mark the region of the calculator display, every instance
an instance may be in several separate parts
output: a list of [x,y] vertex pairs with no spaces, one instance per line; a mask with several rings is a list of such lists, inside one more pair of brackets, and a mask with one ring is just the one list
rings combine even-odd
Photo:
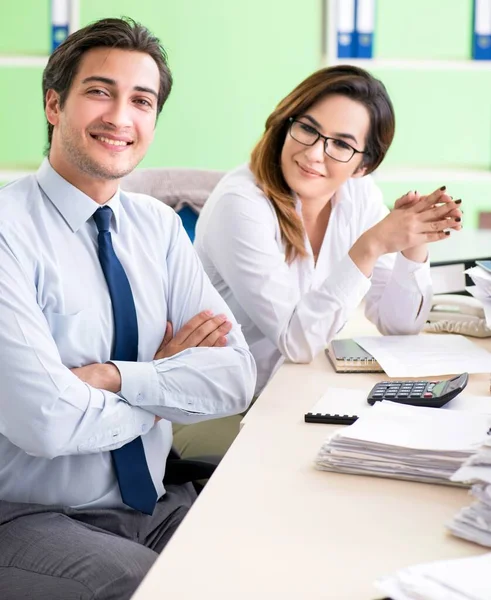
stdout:
[[433,388],[432,391],[433,395],[438,396],[441,394],[447,382],[446,379],[445,381],[441,381],[436,384]]

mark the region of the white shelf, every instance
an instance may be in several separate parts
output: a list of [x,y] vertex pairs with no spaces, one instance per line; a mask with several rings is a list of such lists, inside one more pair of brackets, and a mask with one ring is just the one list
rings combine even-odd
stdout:
[[449,182],[460,182],[487,183],[491,184],[491,171],[482,170],[464,169],[415,167],[386,168],[382,167],[373,174],[375,179],[380,182],[388,183],[406,181],[441,181],[443,185]]
[[0,67],[45,67],[48,61],[49,56],[16,56],[0,55]]
[[418,60],[392,59],[351,59],[347,58],[330,61],[330,65],[347,64],[364,68],[368,70],[379,69],[413,70],[420,71],[480,71],[491,72],[491,61],[475,60],[436,60],[422,59]]

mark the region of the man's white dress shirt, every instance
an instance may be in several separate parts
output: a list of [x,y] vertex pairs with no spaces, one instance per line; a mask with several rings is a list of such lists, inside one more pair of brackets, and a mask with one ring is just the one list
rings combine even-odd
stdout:
[[[113,320],[110,296],[97,254],[97,228],[92,216],[99,205],[56,173],[46,159],[37,174],[20,179],[0,190],[0,500],[85,507],[124,507],[109,452],[142,434],[148,466],[159,497],[164,493],[162,481],[172,438],[171,421],[187,423],[243,412],[253,395],[256,374],[254,362],[235,319],[206,276],[175,211],[149,196],[118,191],[108,204],[113,210],[111,229],[114,248],[128,276],[135,300],[139,333],[138,362],[116,362],[122,377],[122,389],[119,395],[94,388],[78,379],[69,369],[110,360],[113,335]],[[170,319],[176,332],[199,312],[206,309],[227,314],[234,324],[225,348],[191,348],[167,359],[152,361]],[[155,414],[164,418],[154,426]]]
[[[430,308],[431,290],[429,262],[417,263],[406,259],[401,253],[384,255],[377,262],[371,277],[367,278],[352,261],[348,253],[361,234],[384,218],[389,212],[383,202],[382,195],[370,176],[348,180],[332,199],[332,212],[316,265],[307,235],[304,241],[308,255],[287,265],[278,220],[272,204],[257,185],[248,166],[242,166],[224,177],[215,188],[200,214],[196,230],[195,247],[213,284],[232,310],[243,331],[257,364],[258,374],[256,393],[260,392],[285,358],[295,362],[309,362],[336,335],[366,295],[366,316],[385,334],[413,334],[420,331]],[[301,203],[297,198],[297,212],[301,217]]]

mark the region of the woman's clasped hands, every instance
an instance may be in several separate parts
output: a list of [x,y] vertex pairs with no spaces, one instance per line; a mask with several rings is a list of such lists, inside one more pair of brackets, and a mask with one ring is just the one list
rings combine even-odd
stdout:
[[380,254],[400,251],[408,258],[413,259],[413,254],[430,242],[434,242],[444,239],[450,234],[450,230],[461,230],[462,212],[460,208],[461,199],[455,201],[445,191],[445,186],[426,196],[422,196],[416,192],[409,192],[397,200],[391,213],[367,232],[378,243]]

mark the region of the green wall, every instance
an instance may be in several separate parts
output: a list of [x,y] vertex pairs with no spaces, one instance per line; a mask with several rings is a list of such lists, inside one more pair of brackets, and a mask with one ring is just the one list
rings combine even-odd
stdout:
[[[80,0],[82,25],[102,17],[128,15],[148,25],[161,39],[167,50],[175,81],[174,89],[158,123],[155,143],[141,166],[181,166],[227,169],[247,160],[250,151],[262,131],[265,119],[277,102],[297,83],[321,65],[321,0],[250,0],[246,2],[231,0]],[[489,170],[491,166],[491,70],[451,69],[444,70],[381,68],[367,61],[366,66],[384,81],[395,104],[398,131],[383,167],[398,167]],[[470,56],[472,0],[378,0],[375,52],[378,59],[465,60]],[[45,126],[42,113],[41,80],[42,68],[0,67],[0,128],[7,143],[0,145],[0,168],[33,168],[40,162],[45,142]],[[46,54],[49,49],[49,0],[25,0],[9,7],[9,19],[0,19],[0,54]],[[462,195],[468,206],[466,223],[476,224],[478,209],[491,209],[491,185],[489,181],[477,183],[470,178],[456,184],[434,181],[436,185],[447,184],[455,195]],[[408,189],[429,190],[434,184],[415,177],[393,183],[380,182],[388,204]]]

